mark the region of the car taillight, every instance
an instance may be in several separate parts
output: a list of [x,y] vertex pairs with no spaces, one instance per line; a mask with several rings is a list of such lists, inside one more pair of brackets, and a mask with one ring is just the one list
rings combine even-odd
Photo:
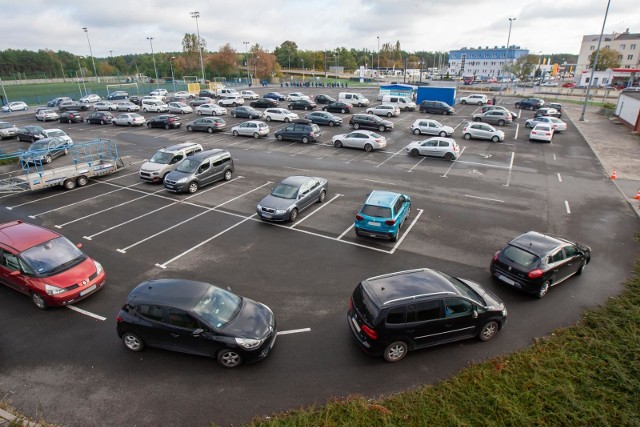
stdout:
[[536,269],[528,273],[528,277],[531,279],[535,279],[540,277],[543,275],[543,271],[540,269]]
[[375,142],[379,143],[383,140],[380,138],[379,139],[375,139]]
[[173,122],[174,119],[173,118],[169,118],[168,121],[168,122],[172,123],[170,122]]
[[378,335],[376,331],[363,324],[361,327],[362,331],[370,338],[374,340],[378,338]]
[[363,220],[364,218],[359,214],[357,214],[356,217],[357,220]]
[[314,135],[315,137],[314,132],[310,132],[310,137],[314,137]]
[[124,319],[120,316],[117,316],[116,321],[118,322],[122,322],[123,320]]
[[497,261],[499,257],[500,251],[498,251],[494,254],[493,259],[493,261]]
[[385,224],[391,226],[395,225],[396,221],[394,220],[387,220],[386,219]]

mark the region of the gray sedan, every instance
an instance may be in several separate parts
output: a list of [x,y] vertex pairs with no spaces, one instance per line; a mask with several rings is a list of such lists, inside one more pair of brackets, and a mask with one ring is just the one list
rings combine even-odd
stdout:
[[294,222],[297,218],[300,212],[316,203],[322,203],[326,198],[328,187],[328,182],[325,178],[301,176],[292,176],[285,179],[281,182],[272,190],[271,194],[262,199],[257,206],[257,214],[262,220],[283,222],[286,221]]

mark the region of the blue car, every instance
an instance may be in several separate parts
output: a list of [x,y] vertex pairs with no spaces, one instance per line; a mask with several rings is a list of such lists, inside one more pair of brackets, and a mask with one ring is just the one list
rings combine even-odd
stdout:
[[272,99],[279,101],[283,101],[287,99],[286,98],[284,95],[277,92],[269,92],[263,96],[263,98]]
[[356,216],[355,225],[355,231],[358,236],[365,236],[379,238],[385,238],[396,242],[401,227],[410,214],[411,208],[411,198],[407,195],[385,191],[374,191],[368,195],[364,204]]

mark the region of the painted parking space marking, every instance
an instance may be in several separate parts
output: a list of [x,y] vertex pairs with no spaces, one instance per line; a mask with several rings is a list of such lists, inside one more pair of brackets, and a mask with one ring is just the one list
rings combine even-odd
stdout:
[[562,180],[561,174],[559,173],[557,173],[557,178],[560,183],[564,182]]
[[355,227],[355,223],[352,223],[350,226],[337,237],[337,240],[341,240],[348,232]]
[[465,194],[465,197],[477,199],[482,200],[492,201],[495,202],[504,203],[504,201],[502,200],[484,197],[479,196],[469,195]]
[[295,227],[316,213],[328,205],[332,202],[339,197],[344,196],[341,194],[336,194],[333,198],[326,202],[321,204],[318,208],[306,215],[305,217],[301,218],[296,222],[291,225],[290,228],[294,228]]
[[294,153],[290,154],[290,156],[294,157],[307,152],[316,149],[321,148],[323,147],[319,144],[316,144],[309,147]]
[[410,168],[407,172],[411,172],[417,167],[424,161],[425,161],[426,157],[422,157],[415,165]]
[[268,149],[267,152],[270,153],[279,151],[289,147],[293,145],[297,144],[297,142],[292,142],[292,143],[280,146],[280,147],[274,150],[273,149],[271,150]]
[[508,173],[507,181],[505,185],[503,185],[508,187],[510,183],[510,181],[512,174],[513,165],[515,156],[515,152],[512,152]]
[[571,214],[570,206],[569,205],[568,201],[565,200],[564,205],[565,203],[565,207],[567,214]]
[[67,308],[79,313],[90,317],[101,321],[105,321],[107,318],[90,312],[79,308],[72,305],[68,305]]
[[384,181],[380,181],[369,179],[364,179],[364,181],[371,182],[379,184],[390,185],[395,186],[398,185],[392,182]]
[[369,154],[371,153],[365,152],[354,157],[349,160],[344,162],[345,163],[349,164],[350,163],[354,160],[356,160],[360,158]]
[[389,160],[391,159],[405,150],[406,146],[394,153],[389,157],[375,166],[377,168],[384,164]]
[[277,335],[286,335],[300,333],[306,332],[310,332],[311,330],[311,328],[304,328],[300,329],[288,330],[283,331],[279,331],[278,330]]
[[401,238],[397,240],[397,241],[389,253],[393,254],[396,250],[402,243],[411,230],[414,226],[425,210],[421,209],[417,209],[417,213],[414,219],[409,226],[402,235]]
[[519,123],[517,123],[516,126],[516,128],[514,140],[517,140],[518,136],[519,128]]
[[461,158],[464,153],[464,152],[467,147],[465,146],[466,147],[462,147],[460,154],[457,159],[453,161],[451,165],[449,167],[441,177],[446,178],[448,174],[455,164],[456,162],[460,161],[459,159]]

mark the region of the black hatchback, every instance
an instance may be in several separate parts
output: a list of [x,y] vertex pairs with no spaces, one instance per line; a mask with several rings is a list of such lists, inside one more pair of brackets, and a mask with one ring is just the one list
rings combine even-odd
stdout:
[[82,123],[84,120],[83,116],[77,111],[66,111],[60,114],[58,119],[60,123]]
[[515,238],[494,255],[490,267],[491,274],[501,282],[541,298],[546,295],[550,287],[561,283],[572,276],[582,274],[591,257],[591,250],[588,246],[537,232],[530,231]]
[[383,357],[387,362],[396,362],[404,358],[410,350],[476,337],[483,341],[492,339],[506,323],[507,311],[501,299],[475,282],[450,276],[438,271],[424,268],[393,273],[366,279],[357,285],[350,299],[347,322],[358,344],[367,353]]
[[160,279],[145,281],[132,290],[117,317],[117,333],[129,350],[136,352],[147,346],[215,358],[223,367],[230,368],[264,359],[273,348],[277,334],[275,318],[272,311],[265,305],[237,295],[207,283],[178,279]]
[[311,110],[316,109],[317,105],[316,103],[309,100],[303,99],[299,99],[301,100],[296,100],[290,101],[288,105],[288,109],[295,110],[295,109],[306,110]]
[[87,124],[100,124],[102,125],[111,123],[114,117],[110,112],[100,111],[96,111],[87,116],[85,120],[86,120]]
[[150,119],[146,122],[148,128],[152,128],[156,127],[168,129],[175,128],[179,128],[182,124],[179,116],[172,114],[165,114],[154,117]]
[[392,121],[381,119],[380,117],[370,114],[354,114],[349,121],[349,125],[353,126],[356,129],[361,129],[359,128],[378,130],[381,132],[394,129],[394,125]]
[[323,111],[334,112],[339,112],[343,114],[350,113],[353,106],[350,104],[343,102],[333,102],[328,104],[323,107]]

